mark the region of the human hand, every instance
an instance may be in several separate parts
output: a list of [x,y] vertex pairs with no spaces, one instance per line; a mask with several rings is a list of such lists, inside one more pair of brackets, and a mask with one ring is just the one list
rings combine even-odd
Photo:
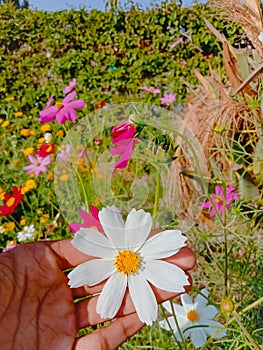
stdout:
[[[100,328],[88,335],[76,339],[77,330],[90,326],[105,322],[96,312],[97,293],[101,291],[103,283],[90,287],[83,287],[72,289],[68,286],[68,279],[64,271],[80,264],[90,258],[73,247],[70,239],[60,241],[46,241],[30,243],[19,246],[0,255],[0,316],[1,320],[0,327],[0,348],[6,350],[85,350],[114,350],[141,329],[144,325],[139,319],[135,311],[128,293],[125,297],[121,308],[113,321],[109,326]],[[174,263],[186,271],[192,269],[195,264],[195,255],[191,249],[184,247],[175,255],[165,260]],[[153,287],[158,303],[162,302],[176,296],[176,294],[159,290]],[[88,295],[94,295],[87,299],[74,303],[74,299],[84,297]],[[187,285],[186,292],[191,288]]]

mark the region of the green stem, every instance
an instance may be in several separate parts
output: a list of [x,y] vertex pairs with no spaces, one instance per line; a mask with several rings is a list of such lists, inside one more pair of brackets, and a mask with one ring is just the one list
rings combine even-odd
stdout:
[[153,216],[153,223],[155,227],[155,221],[157,213],[158,207],[159,198],[160,188],[160,174],[158,171],[156,182],[155,195],[154,202],[153,213],[152,218]]

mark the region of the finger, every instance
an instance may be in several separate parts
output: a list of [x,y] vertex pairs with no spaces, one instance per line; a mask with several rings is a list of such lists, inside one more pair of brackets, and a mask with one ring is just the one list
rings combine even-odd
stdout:
[[40,242],[45,244],[56,256],[62,270],[64,270],[72,268],[84,262],[95,258],[81,252],[74,247],[71,242],[73,240],[69,239],[65,240],[54,241],[50,241]]
[[[185,271],[186,271],[192,270],[196,263],[196,259],[194,251],[190,248],[188,247],[184,247],[179,250],[179,252],[172,256],[163,260],[176,265]],[[103,281],[103,282],[94,286],[90,287],[86,286],[73,289],[72,290],[73,296],[76,297],[81,297],[92,294],[99,293],[101,292],[102,288],[105,283],[105,281]]]
[[109,326],[98,329],[86,336],[77,339],[74,345],[73,350],[87,350],[85,349],[94,350],[115,350],[129,338],[138,332],[144,325],[138,318],[137,314],[133,313],[118,319],[109,325]]
[[[99,314],[96,311],[96,306],[99,295],[83,300],[75,304],[76,315],[77,329],[81,329],[89,326],[98,324],[106,321],[110,319],[101,318]],[[117,318],[136,312],[135,308],[132,301],[129,293],[128,288],[123,299],[122,304],[118,312],[115,317]],[[174,293],[161,290],[151,285],[151,289],[152,288],[156,297],[157,303],[159,304],[165,301],[173,298],[183,293],[182,292],[178,293],[174,292]],[[192,285],[192,281],[191,276],[187,273],[189,279],[190,285],[185,286],[185,292],[189,292]]]

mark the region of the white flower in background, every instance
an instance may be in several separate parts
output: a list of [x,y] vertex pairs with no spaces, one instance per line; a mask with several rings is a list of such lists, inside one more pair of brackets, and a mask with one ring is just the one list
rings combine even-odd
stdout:
[[258,34],[258,38],[261,42],[263,46],[263,32],[260,32],[259,36]]
[[52,139],[52,134],[48,132],[47,131],[44,135],[45,142],[49,144]]
[[17,235],[17,240],[20,242],[28,240],[34,240],[35,238],[36,231],[34,225],[32,224],[29,226],[25,226],[22,231],[18,232]]
[[93,286],[108,278],[98,299],[96,310],[103,318],[114,318],[121,305],[127,287],[140,320],[149,325],[157,319],[158,307],[155,295],[149,283],[163,290],[174,292],[184,292],[184,286],[189,285],[188,277],[182,269],[175,265],[161,260],[175,254],[185,245],[186,239],[179,230],[169,230],[159,233],[148,239],[152,225],[151,215],[143,210],[132,210],[128,215],[125,224],[118,209],[114,206],[105,208],[99,212],[99,220],[104,229],[105,235],[92,228],[82,228],[76,233],[72,242],[73,246],[82,252],[96,258],[81,264],[69,273],[69,285],[74,288],[86,285]]
[[[200,294],[196,296],[194,303],[188,294],[183,294],[181,297],[182,306],[177,304],[173,304],[174,313],[176,317],[179,327],[185,339],[190,337],[194,346],[198,348],[204,345],[207,339],[207,336],[212,336],[220,329],[222,329],[220,333],[214,338],[220,338],[226,336],[226,331],[220,323],[213,320],[213,319],[219,312],[215,306],[211,305],[207,305],[207,299],[203,296],[209,297],[209,293],[205,288],[200,291],[205,296]],[[182,341],[181,337],[177,328],[174,316],[169,316],[168,320],[163,320],[159,322],[160,327],[169,330],[172,328],[177,340]],[[169,313],[173,314],[171,303],[168,301],[162,304]]]

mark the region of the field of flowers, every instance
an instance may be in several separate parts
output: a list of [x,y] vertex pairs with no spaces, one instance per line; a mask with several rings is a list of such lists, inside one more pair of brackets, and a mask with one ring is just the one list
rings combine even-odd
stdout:
[[[19,10],[10,5],[0,5],[1,44],[0,53],[0,148],[1,152],[0,209],[0,247],[3,253],[27,242],[81,237],[80,228],[94,228],[103,234],[103,208],[114,205],[127,221],[133,208],[150,213],[154,229],[184,232],[179,240],[194,250],[197,264],[190,272],[193,285],[190,292],[160,306],[157,322],[146,321],[147,326],[123,345],[120,349],[181,349],[263,349],[263,294],[262,183],[263,179],[262,136],[263,103],[262,94],[263,21],[261,8],[256,1],[244,5],[232,0],[228,4],[237,7],[241,15],[226,22],[222,6],[227,4],[221,0],[205,5],[198,4],[186,10],[170,1],[145,12],[134,6],[126,10],[118,7],[107,12],[74,10],[51,14],[23,9]],[[115,264],[117,271],[132,274],[139,269],[138,255],[132,251],[124,250],[118,254]],[[243,9],[249,11],[249,24],[244,23]],[[69,276],[73,287],[78,285],[72,271]],[[81,329],[80,336],[94,329]],[[185,280],[178,272],[178,284]],[[251,40],[244,44],[245,32]],[[122,262],[131,261],[124,269]]]

